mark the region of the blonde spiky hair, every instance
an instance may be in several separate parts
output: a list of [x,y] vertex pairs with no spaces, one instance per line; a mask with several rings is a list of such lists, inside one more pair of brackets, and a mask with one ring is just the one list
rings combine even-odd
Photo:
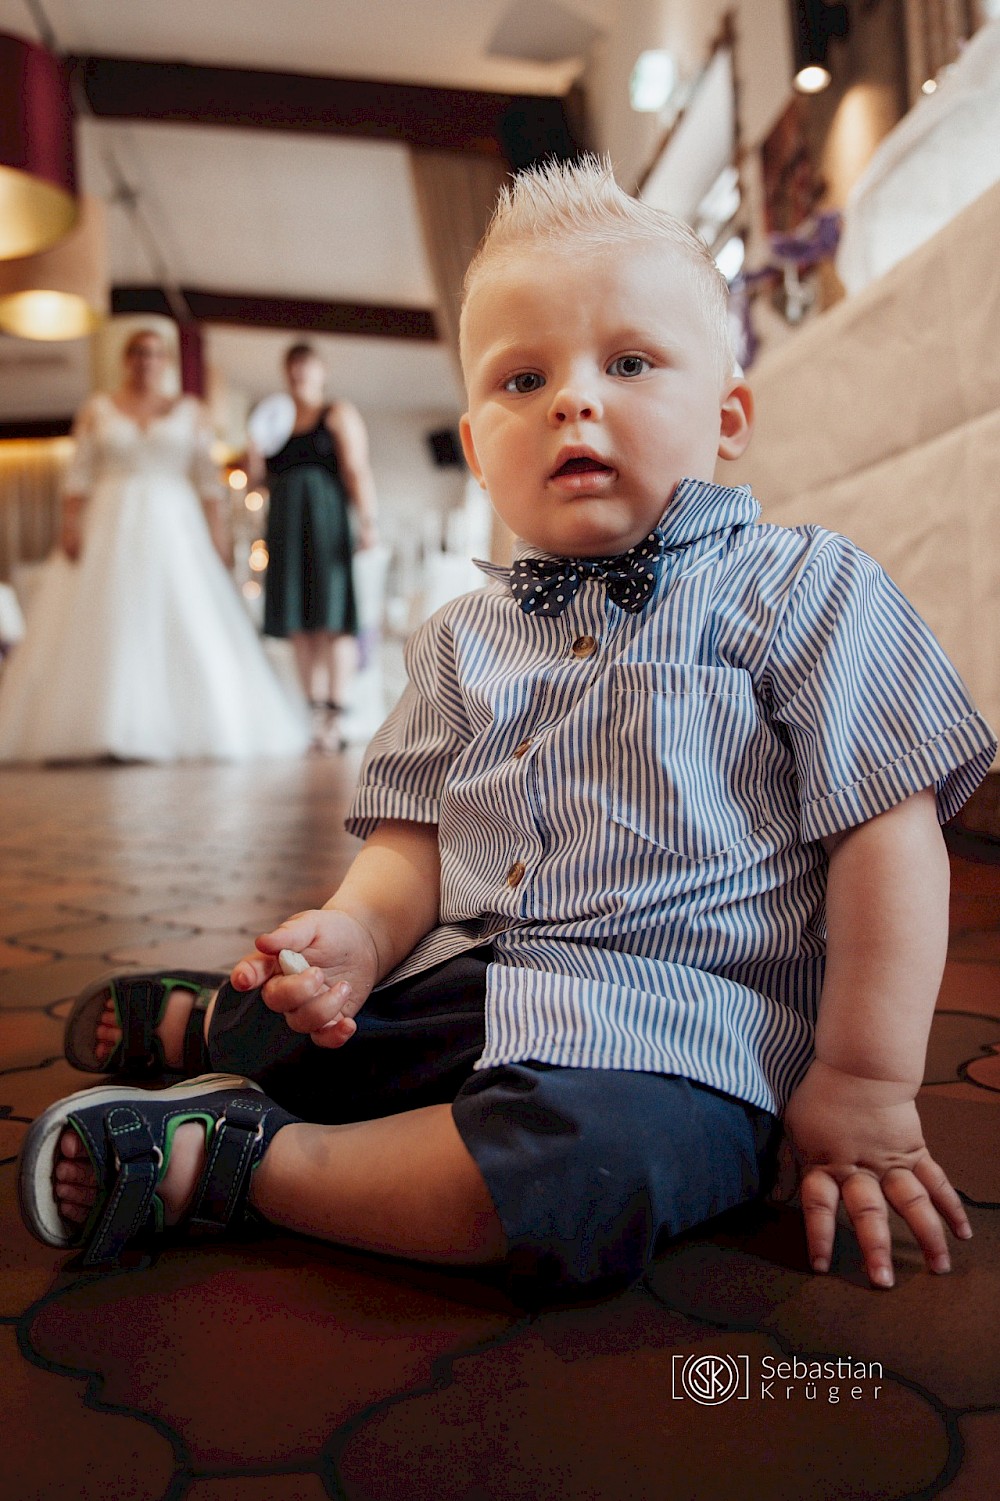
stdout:
[[589,155],[572,162],[549,161],[523,171],[502,189],[487,230],[465,274],[459,339],[464,358],[465,311],[478,279],[495,263],[530,244],[546,247],[564,247],[570,242],[586,247],[640,242],[676,250],[694,269],[709,332],[717,349],[724,378],[734,371],[735,360],[728,314],[728,286],[704,241],[682,220],[627,195],[615,181],[609,161]]

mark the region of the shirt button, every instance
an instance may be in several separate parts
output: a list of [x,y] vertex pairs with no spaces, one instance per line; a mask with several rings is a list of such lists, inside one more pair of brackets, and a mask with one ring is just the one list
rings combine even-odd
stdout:
[[524,756],[532,744],[531,738],[527,738],[516,747],[512,753],[513,758],[520,758]]
[[518,861],[511,866],[507,874],[507,885],[512,888],[517,886],[524,877],[526,868],[522,862]]
[[573,658],[586,659],[593,655],[597,648],[597,643],[594,637],[590,635],[582,635],[573,642],[571,650]]

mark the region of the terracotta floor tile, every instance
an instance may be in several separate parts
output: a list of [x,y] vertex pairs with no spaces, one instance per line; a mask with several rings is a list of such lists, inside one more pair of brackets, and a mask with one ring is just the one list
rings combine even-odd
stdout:
[[993,965],[989,963],[971,960],[967,962],[949,962],[946,966],[937,1002],[937,1008],[958,1011],[976,1011],[1000,1017],[1000,963]]
[[166,938],[154,943],[126,946],[109,955],[113,965],[156,970],[180,967],[227,972],[238,959],[252,948],[252,941],[246,933],[230,930],[222,930],[215,932]]
[[108,955],[125,947],[137,943],[148,944],[169,939],[181,941],[193,935],[193,929],[179,925],[173,928],[165,923],[155,927],[147,921],[133,920],[74,923],[40,929],[18,934],[19,941],[25,945],[43,947],[62,957],[82,955]]
[[965,893],[953,891],[950,904],[950,925],[953,930],[976,928],[988,930],[997,930],[1000,926],[1000,905],[996,891],[977,893]]
[[1000,1020],[976,1014],[943,1011],[939,1008],[933,1018],[924,1077],[925,1085],[950,1082],[964,1077],[969,1064],[990,1055],[1000,1042]]
[[3,1098],[3,1075],[12,1068],[33,1064],[62,1053],[63,1022],[41,1010],[19,1011],[0,1011],[0,1102]]
[[0,939],[0,970],[11,970],[24,968],[29,966],[47,962],[51,955],[23,948]]
[[954,1480],[938,1494],[942,1501],[986,1501],[1000,1492],[1000,1412],[965,1415],[959,1421],[959,1428],[965,1449],[961,1470]]
[[317,1475],[284,1475],[271,1474],[261,1477],[241,1476],[237,1478],[195,1480],[185,1492],[185,1501],[326,1501],[330,1493]]
[[9,1070],[0,1075],[0,1104],[9,1108],[13,1115],[33,1119],[51,1104],[69,1095],[102,1083],[103,1076],[88,1074],[75,1069],[61,1055],[42,1065]]
[[30,1328],[34,1346],[52,1361],[81,1360],[102,1376],[105,1399],[143,1408],[180,1434],[198,1468],[298,1466],[316,1454],[338,1427],[362,1410],[412,1386],[427,1386],[439,1357],[503,1334],[518,1316],[495,1295],[465,1285],[462,1300],[453,1295],[447,1279],[386,1272],[282,1239],[239,1252],[220,1247],[164,1253],[152,1268],[69,1291],[39,1311]]
[[1000,870],[996,863],[976,862],[952,855],[950,860],[952,892],[961,895],[984,896],[996,902],[1000,888]]
[[949,943],[948,957],[956,960],[988,964],[1000,967],[1000,930],[995,929],[990,931],[971,931],[958,933]]
[[744,1235],[738,1243],[717,1234],[667,1251],[648,1279],[668,1308],[730,1328],[762,1330],[777,1339],[785,1350],[803,1355],[839,1354],[882,1363],[885,1369],[931,1393],[939,1402],[960,1408],[994,1404],[1000,1387],[1000,1343],[982,1334],[1000,1323],[1000,1211],[969,1209],[975,1237],[969,1242],[951,1242],[953,1272],[937,1277],[927,1273],[912,1238],[899,1226],[896,1240],[897,1285],[890,1291],[875,1291],[868,1286],[852,1236],[839,1229],[833,1274],[818,1277],[785,1261],[789,1236],[801,1237],[798,1212],[790,1209],[775,1213],[757,1232]]
[[[10,938],[26,932],[50,925],[59,920],[60,910],[51,898],[47,897],[30,902],[0,902],[0,938]],[[22,893],[28,888],[22,887]]]
[[[668,1496],[714,1501],[828,1501],[832,1496],[901,1497],[932,1484],[948,1460],[947,1435],[938,1412],[915,1392],[888,1380],[863,1386],[864,1400],[830,1402],[831,1383],[819,1382],[825,1400],[806,1401],[804,1380],[791,1400],[761,1397],[761,1373],[787,1354],[778,1344],[755,1334],[721,1334],[691,1325],[664,1348],[591,1353],[575,1360],[558,1359],[531,1328],[501,1346],[452,1362],[449,1381],[383,1408],[355,1428],[339,1459],[340,1478],[348,1498],[377,1496],[384,1501],[544,1501],[663,1501]],[[737,1365],[745,1357],[749,1394],[712,1405],[672,1396],[680,1367],[693,1380],[717,1357]]]
[[130,1416],[91,1410],[81,1400],[87,1377],[84,1370],[76,1380],[35,1367],[17,1356],[13,1329],[3,1328],[0,1332],[5,1374],[3,1400],[4,1433],[2,1494],[11,1501],[53,1501],[60,1496],[80,1501],[107,1501],[116,1496],[136,1501],[160,1501],[174,1469],[175,1461],[169,1438]]
[[198,891],[189,889],[179,890],[171,887],[167,881],[149,882],[137,890],[122,889],[86,898],[78,898],[75,903],[76,910],[120,921],[130,919],[144,918],[153,922],[179,923],[184,926],[197,926],[185,918],[176,916],[197,899]]
[[968,1080],[985,1089],[1000,1093],[1000,1044],[994,1043],[989,1056],[974,1060],[967,1066],[966,1073]]
[[968,1101],[951,1099],[932,1089],[920,1094],[919,1109],[926,1140],[933,1155],[959,1190],[977,1202],[1000,1205],[1000,1098],[993,1088],[977,1087],[977,1097]]
[[[3,1162],[0,1166],[0,1320],[18,1320],[31,1305],[48,1294],[52,1289],[60,1267],[66,1260],[65,1254],[42,1246],[29,1233],[23,1225],[17,1202],[17,1170],[13,1163]],[[3,1465],[0,1461],[0,1496],[7,1501],[7,1495],[3,1491]],[[0,1378],[0,1401],[6,1388],[5,1373]],[[13,1134],[14,1123],[6,1122],[7,1134]],[[17,1126],[17,1130],[23,1133],[24,1126]],[[12,1494],[9,1501],[19,1501]],[[0,1407],[6,1422],[6,1411]]]
[[242,900],[238,898],[187,905],[169,916],[172,922],[188,925],[205,933],[221,930],[258,933],[272,928],[290,914],[286,907],[272,899]]
[[105,958],[97,957],[60,959],[43,966],[35,966],[0,974],[0,1008],[31,1005],[44,1006],[51,1002],[75,995],[86,985],[105,974],[110,966]]

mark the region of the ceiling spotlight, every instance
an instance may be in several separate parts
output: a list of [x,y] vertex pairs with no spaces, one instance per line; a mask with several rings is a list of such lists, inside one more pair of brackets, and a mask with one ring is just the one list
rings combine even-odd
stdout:
[[795,89],[804,94],[817,94],[829,86],[833,77],[825,66],[817,64],[807,64],[796,73],[793,81]]
[[849,23],[848,5],[844,3],[831,3],[827,0],[792,0],[792,38],[795,70],[793,80],[795,90],[807,94],[817,94],[830,85],[832,76],[827,65],[827,51],[832,36],[845,37]]
[[637,59],[630,78],[629,89],[631,108],[638,112],[657,112],[667,104],[676,87],[678,79],[677,68],[674,58],[669,52],[660,49],[643,51]]

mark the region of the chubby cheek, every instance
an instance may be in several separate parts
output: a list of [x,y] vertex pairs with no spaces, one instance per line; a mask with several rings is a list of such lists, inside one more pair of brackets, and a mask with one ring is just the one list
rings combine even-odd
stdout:
[[514,421],[501,419],[486,422],[472,431],[478,460],[488,488],[509,485],[519,474],[522,480],[527,477],[525,466],[531,461],[533,449],[523,424]]

